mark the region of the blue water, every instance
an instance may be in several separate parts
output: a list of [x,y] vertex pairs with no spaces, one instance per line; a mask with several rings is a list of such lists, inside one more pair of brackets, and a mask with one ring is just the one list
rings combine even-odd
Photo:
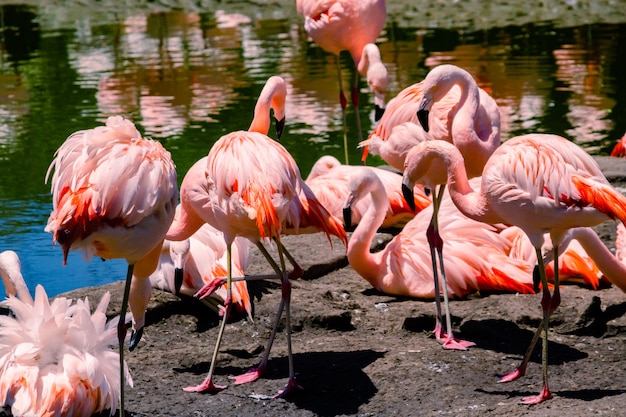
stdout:
[[[122,114],[133,120],[144,135],[160,140],[172,154],[181,180],[189,166],[207,153],[212,143],[227,132],[249,127],[256,98],[268,76],[280,74],[290,83],[286,132],[281,141],[297,160],[304,177],[318,157],[329,153],[343,160],[342,124],[334,59],[309,41],[291,0],[284,9],[268,8],[239,1],[224,6],[231,10],[171,10],[162,5],[160,12],[144,8],[141,2],[123,14],[68,1],[66,5],[2,5],[2,46],[0,58],[0,250],[14,249],[21,257],[23,273],[31,291],[40,282],[51,296],[80,287],[99,285],[123,279],[127,267],[123,260],[85,262],[80,253],[71,253],[66,266],[62,266],[62,251],[44,230],[51,207],[49,186],[43,182],[56,148],[74,131],[95,127],[112,114]],[[565,135],[595,154],[608,154],[613,144],[626,130],[626,54],[626,18],[609,9],[606,16],[587,14],[588,21],[513,21],[501,27],[486,18],[463,22],[436,20],[437,13],[424,13],[425,22],[390,1],[388,23],[378,42],[390,76],[389,98],[406,86],[421,80],[432,66],[450,62],[468,69],[501,106],[503,138],[536,131]],[[364,81],[359,84],[363,132],[370,132],[373,125],[373,106]],[[359,153],[352,109],[348,110],[350,163],[358,163]],[[341,55],[345,86],[349,85],[352,67],[349,56]],[[481,3],[477,1],[474,16],[481,16]],[[507,16],[525,16],[515,10]],[[372,158],[368,163],[379,164],[383,162]]]

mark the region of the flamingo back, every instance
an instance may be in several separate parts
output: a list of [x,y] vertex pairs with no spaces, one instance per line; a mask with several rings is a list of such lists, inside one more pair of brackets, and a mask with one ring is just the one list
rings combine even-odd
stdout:
[[[129,258],[123,255],[108,253],[96,244],[91,246],[80,243],[98,230],[117,228],[132,229],[148,219],[160,224],[164,234],[172,219],[177,198],[176,171],[170,154],[159,142],[141,137],[133,123],[119,116],[109,117],[106,125],[87,130],[79,131],[69,136],[57,151],[46,177],[46,182],[52,170],[51,190],[53,197],[53,208],[45,230],[53,233],[53,240],[62,245],[65,261],[72,246],[83,247],[89,256],[95,253],[104,258],[120,257]],[[138,247],[130,252],[143,252],[130,257],[139,257],[152,248]]]

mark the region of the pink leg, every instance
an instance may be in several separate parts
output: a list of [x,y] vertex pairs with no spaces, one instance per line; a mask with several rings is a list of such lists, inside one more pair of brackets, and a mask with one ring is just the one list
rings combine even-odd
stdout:
[[[475,343],[456,338],[452,332],[452,328],[447,289],[447,282],[445,272],[443,256],[443,240],[439,234],[438,225],[438,212],[441,200],[443,199],[444,186],[440,186],[438,194],[433,199],[433,215],[430,223],[427,229],[427,238],[431,251],[431,259],[433,267],[434,285],[437,314],[435,330],[435,336],[438,341],[441,342],[444,349],[461,350],[467,350],[467,348],[475,345]],[[443,290],[446,319],[446,333],[443,328],[440,297],[441,291],[438,276],[437,260],[435,256],[437,252],[444,289]]]
[[499,382],[509,382],[519,378],[525,374],[527,363],[540,335],[542,335],[542,368],[543,384],[542,389],[538,395],[526,397],[522,399],[522,403],[530,405],[539,403],[552,398],[548,383],[548,340],[549,318],[560,304],[561,299],[560,295],[558,269],[558,245],[554,246],[554,269],[555,273],[554,277],[555,285],[553,294],[550,293],[543,260],[540,248],[536,249],[537,256],[542,285],[542,297],[541,304],[543,312],[543,319],[529,346],[522,362],[516,370],[503,376]]
[[[278,266],[261,243],[257,243],[258,248],[275,270],[277,274],[281,273],[281,288],[282,294],[281,299],[270,336],[262,359],[258,367],[251,369],[247,372],[239,376],[233,377],[235,384],[241,384],[255,381],[260,378],[266,369],[270,352],[275,338],[279,323],[283,310],[285,310],[286,317],[289,370],[289,380],[285,388],[278,393],[276,397],[283,397],[287,395],[295,389],[301,389],[295,379],[291,341],[290,307],[291,291],[291,284],[288,279],[287,274],[280,271],[285,271],[285,266],[283,254],[285,252],[282,243],[278,242],[281,267]],[[289,260],[294,259],[289,256]]]

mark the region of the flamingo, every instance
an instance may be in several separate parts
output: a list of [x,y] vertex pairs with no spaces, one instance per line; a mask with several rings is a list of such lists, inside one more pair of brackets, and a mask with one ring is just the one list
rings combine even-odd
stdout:
[[[404,170],[404,161],[407,153],[416,144],[424,140],[437,139],[453,142],[451,128],[453,118],[462,113],[457,107],[460,100],[472,100],[477,88],[478,94],[478,106],[474,114],[469,113],[465,116],[474,119],[474,129],[482,141],[492,144],[500,142],[500,114],[497,103],[489,94],[478,86],[473,78],[464,70],[454,65],[445,64],[436,67],[427,75],[426,79],[405,88],[389,101],[385,111],[378,124],[366,140],[358,144],[363,149],[362,160],[364,164],[369,153],[380,156],[387,163],[400,171]],[[437,99],[432,101],[429,111],[428,134],[419,124],[417,113],[423,98],[428,79],[433,81],[438,74],[449,79],[439,86],[440,90]],[[483,157],[488,155],[491,149],[487,145]]]
[[[389,294],[419,298],[432,298],[436,296],[430,269],[430,260],[424,228],[432,216],[432,205],[419,212],[380,252],[370,253],[370,248],[377,228],[383,220],[386,210],[387,200],[383,183],[370,167],[364,167],[361,171],[354,173],[349,180],[349,195],[346,200],[344,214],[349,218],[353,205],[370,195],[372,201],[349,240],[347,252],[348,260],[353,269],[379,291]],[[511,242],[506,236],[499,234],[501,228],[466,218],[458,211],[446,193],[442,199],[440,227],[447,246],[444,256],[450,272],[445,290],[450,296],[461,297],[477,291],[503,291],[525,293],[532,293],[532,265],[522,259],[516,259],[509,256]]]
[[[290,284],[285,265],[284,256],[288,257],[294,266],[294,274],[299,274],[301,270],[279,240],[282,234],[292,234],[324,232],[330,240],[332,234],[347,244],[347,238],[340,221],[332,216],[320,203],[301,177],[299,169],[293,158],[284,147],[267,136],[270,123],[270,108],[277,120],[277,133],[280,138],[284,124],[284,107],[287,85],[282,77],[275,76],[268,78],[255,107],[254,118],[248,131],[236,131],[223,136],[213,145],[207,157],[194,164],[182,181],[180,194],[181,208],[166,236],[170,240],[186,239],[206,222],[223,232],[227,247],[227,256],[230,262],[232,242],[238,235],[253,241],[281,280],[282,295],[272,331],[259,366],[235,378],[235,384],[247,383],[257,380],[265,371],[280,317],[285,310],[289,371],[288,384],[277,396],[285,396],[295,389],[300,388],[295,379],[291,341],[290,306]],[[218,391],[226,387],[213,384],[212,378],[228,312],[227,302],[208,375],[201,384],[184,388],[191,392]],[[279,256],[279,263],[272,259],[264,244],[269,240],[275,240]],[[232,280],[232,263],[228,262],[227,281],[229,297]]]
[[[497,105],[489,95],[479,88],[474,79],[468,72],[454,65],[441,65],[432,69],[423,81],[404,90],[393,99],[378,126],[367,141],[362,144],[367,149],[376,150],[389,164],[402,171],[407,152],[415,145],[423,141],[436,139],[454,143],[466,158],[469,177],[479,176],[482,168],[489,157],[500,143],[500,117]],[[445,170],[436,164],[430,169],[426,186],[433,190],[433,212],[431,224],[427,228],[435,286],[439,287],[439,269],[442,278],[443,286],[447,286],[442,247],[443,243],[439,234],[438,213],[445,186]],[[472,343],[455,338],[452,330],[447,292],[443,291],[446,318],[444,333],[439,291],[435,290],[436,314],[435,336],[445,349],[466,350]]]
[[[226,256],[226,246],[223,234],[208,224],[204,224],[188,239],[180,241],[173,241],[165,240],[163,246],[157,270],[149,277],[152,287],[179,295],[194,296],[207,284],[218,278],[225,277],[227,273]],[[234,239],[232,255],[233,271],[236,276],[243,277],[249,262],[249,249],[248,240],[241,238]],[[252,321],[252,307],[245,279],[233,283],[232,303],[237,310],[245,312]],[[227,289],[226,285],[222,285],[210,295],[209,307],[216,312],[220,312],[219,306],[225,301]]]
[[626,157],[626,132],[619,141],[615,144],[613,149],[610,155],[614,157]]
[[133,318],[130,346],[135,345],[141,335],[142,321],[146,310],[145,292],[150,290],[149,276],[156,268],[164,237],[174,217],[178,193],[175,167],[170,154],[159,142],[142,137],[132,122],[120,116],[110,116],[105,125],[72,133],[58,149],[46,176],[46,183],[53,169],[51,185],[53,208],[44,231],[53,233],[53,242],[58,242],[63,250],[63,261],[65,265],[69,250],[82,250],[87,261],[94,255],[104,259],[122,258],[126,260],[128,267],[118,329],[120,356],[120,415],[124,415],[124,379],[123,368],[124,352],[123,345],[127,330],[124,318],[129,303]]
[[[108,410],[113,416],[119,400],[118,354],[110,347],[117,342],[116,318],[108,322],[106,313],[110,297],[107,291],[92,314],[88,298],[75,300],[59,297],[50,302],[43,286],[37,285],[33,300],[23,279],[19,257],[14,251],[8,250],[0,253],[0,273],[9,298],[1,303],[13,312],[13,316],[0,316],[0,405],[9,407],[13,416],[53,417],[88,416]],[[125,362],[122,369],[132,387],[132,379]]]
[[[381,229],[387,230],[400,229],[421,210],[430,204],[430,198],[426,196],[422,187],[418,186],[415,195],[415,209],[411,209],[404,200],[402,192],[402,178],[399,174],[383,168],[347,165],[343,165],[338,159],[330,155],[324,155],[314,164],[309,175],[305,181],[319,200],[332,215],[339,218],[343,218],[343,203],[347,198],[349,187],[349,180],[352,175],[364,170],[373,171],[380,179],[384,185],[388,201],[385,218],[380,225]],[[363,199],[352,206],[352,224],[343,226],[348,230],[358,223],[369,205],[369,199]]]
[[348,51],[351,56],[357,70],[355,74],[351,89],[351,98],[355,112],[359,143],[362,139],[357,89],[359,74],[366,76],[368,84],[374,95],[375,109],[375,119],[378,120],[385,110],[385,98],[388,82],[388,74],[380,56],[380,52],[375,42],[385,25],[386,19],[386,7],[385,0],[296,0],[297,12],[304,17],[304,29],[317,45],[336,56],[340,101],[343,117],[344,145],[346,164],[348,163],[346,108],[347,101],[343,91],[340,61],[339,56],[342,51]]
[[[409,202],[414,184],[423,181],[433,163],[439,163],[446,167],[447,182],[452,200],[461,212],[472,219],[491,224],[503,223],[517,226],[525,232],[535,249],[542,286],[542,301],[543,320],[529,348],[530,353],[541,332],[543,337],[542,350],[542,367],[543,387],[538,395],[527,397],[522,400],[525,404],[537,404],[552,397],[548,383],[548,335],[550,314],[560,305],[559,278],[555,273],[553,294],[549,289],[541,249],[544,242],[544,233],[550,233],[553,246],[554,271],[558,271],[559,246],[568,230],[577,227],[590,227],[611,219],[619,219],[622,223],[626,222],[626,198],[609,184],[592,157],[581,148],[563,137],[546,134],[529,134],[508,140],[495,151],[483,169],[480,187],[476,188],[469,183],[463,157],[458,148],[444,141],[429,141],[418,144],[407,155],[403,181]],[[509,382],[519,378],[525,374],[529,352],[515,371],[502,376],[499,382]],[[606,277],[626,293],[626,278],[622,275],[611,274]]]

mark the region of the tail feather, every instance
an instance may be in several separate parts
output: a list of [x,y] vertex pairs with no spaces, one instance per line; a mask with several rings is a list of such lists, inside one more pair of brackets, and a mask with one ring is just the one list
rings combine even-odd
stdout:
[[487,275],[483,274],[476,276],[476,280],[478,287],[481,291],[498,291],[515,292],[525,294],[533,294],[534,292],[531,282],[526,283],[518,281],[512,278],[504,272],[494,267],[492,270],[493,274]]
[[[572,251],[566,251],[563,255],[559,257],[559,274],[560,282],[568,282],[577,283],[582,282],[582,284],[596,290],[600,287],[600,272],[598,268],[594,263],[587,260],[580,254]],[[554,265],[552,261],[546,269],[546,274],[549,280],[553,281],[554,275]]]
[[335,236],[341,240],[343,244],[347,246],[348,238],[341,221],[327,211],[325,207],[321,204],[315,195],[306,183],[302,183],[302,195],[299,200],[304,214],[299,219],[299,223],[296,228],[301,229],[313,228],[318,231],[326,234],[330,242],[330,235]]
[[593,183],[589,180],[579,176],[573,176],[571,180],[580,194],[581,202],[585,205],[590,205],[606,215],[612,219],[619,219],[622,223],[626,224],[626,197],[607,184],[597,183]]

